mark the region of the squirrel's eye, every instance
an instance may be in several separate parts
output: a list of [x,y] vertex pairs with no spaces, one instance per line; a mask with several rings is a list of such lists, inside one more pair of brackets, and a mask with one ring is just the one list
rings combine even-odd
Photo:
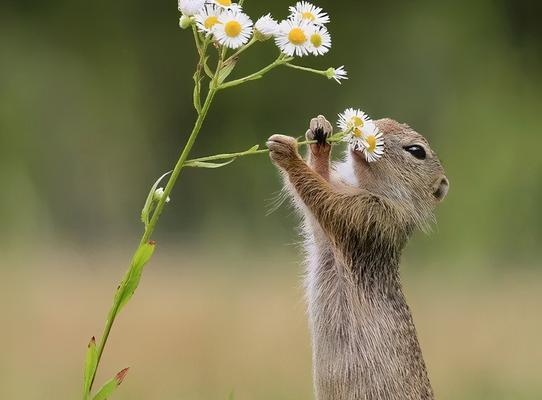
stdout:
[[421,146],[417,145],[410,145],[412,146],[408,146],[404,147],[404,149],[418,159],[422,160],[426,158],[426,153],[425,149]]

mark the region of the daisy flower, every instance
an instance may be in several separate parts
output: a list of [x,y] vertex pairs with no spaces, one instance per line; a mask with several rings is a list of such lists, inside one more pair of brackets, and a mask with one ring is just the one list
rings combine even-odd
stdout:
[[283,53],[289,56],[303,56],[309,54],[310,48],[310,25],[307,21],[289,20],[284,20],[279,25],[279,29],[275,38],[275,41],[277,45]]
[[211,4],[207,4],[199,13],[195,15],[196,24],[199,31],[204,32],[208,34],[212,33],[212,29],[219,21],[219,16],[223,13],[223,9]]
[[235,3],[234,3],[230,0],[210,0],[209,3],[214,4],[222,8],[227,9],[240,9],[239,5]]
[[350,108],[343,113],[339,115],[338,127],[344,132],[349,131],[349,133],[343,139],[348,142],[357,150],[361,150],[365,145],[363,138],[364,138],[364,130],[372,131],[370,124],[374,125],[371,119],[362,110]]
[[381,133],[378,129],[375,124],[371,122],[370,124],[367,124],[368,128],[364,133],[363,137],[364,145],[362,150],[365,157],[368,162],[372,162],[376,161],[381,158],[384,152],[384,141]]
[[312,4],[306,1],[300,1],[294,6],[288,7],[291,13],[290,17],[294,19],[307,21],[317,25],[322,25],[328,23],[330,19],[327,13],[323,12],[323,9]]
[[339,115],[338,125],[341,130],[350,132],[344,138],[355,150],[362,151],[367,161],[372,162],[378,160],[382,155],[384,151],[384,141],[380,132],[373,121],[362,110],[350,108],[343,113]]
[[348,79],[347,75],[347,71],[344,69],[344,65],[340,67],[336,68],[329,68],[326,72],[328,79],[334,79],[337,83],[342,84],[341,80],[346,80]]
[[247,43],[252,34],[253,23],[248,16],[237,9],[233,9],[231,10],[226,10],[219,16],[218,21],[213,27],[213,33],[217,40],[220,44],[232,49],[235,49]]
[[192,16],[200,11],[203,7],[205,3],[205,0],[178,0],[178,8],[180,12],[182,12],[183,15],[188,16]]
[[339,120],[337,124],[342,131],[346,131],[352,129],[353,131],[358,130],[357,135],[361,137],[361,131],[367,123],[372,122],[369,116],[359,109],[349,108],[339,115]]
[[310,42],[310,50],[312,54],[317,56],[322,55],[328,52],[331,46],[331,37],[326,27],[322,26],[315,25],[310,28],[309,38]]
[[278,30],[278,25],[277,21],[272,18],[271,14],[266,14],[268,15],[263,16],[256,21],[255,26],[255,30],[263,40],[269,39],[277,34]]

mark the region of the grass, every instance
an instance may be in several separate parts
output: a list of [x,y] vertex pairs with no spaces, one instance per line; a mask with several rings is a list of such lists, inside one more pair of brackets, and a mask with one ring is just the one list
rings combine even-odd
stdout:
[[[133,366],[126,380],[116,395],[117,399],[226,399],[233,389],[237,400],[310,399],[312,394],[310,349],[296,255],[286,253],[265,257],[225,257],[220,260],[198,254],[164,249],[149,265],[139,289],[120,317],[97,379],[102,382],[125,366]],[[424,269],[423,273],[406,268],[404,273],[407,295],[411,304],[433,384],[440,399],[530,399],[542,392],[541,372],[542,348],[540,344],[542,297],[542,275],[518,271],[489,276],[455,277],[440,270]],[[35,399],[74,398],[80,394],[81,363],[88,333],[100,332],[103,316],[112,301],[111,282],[117,280],[126,263],[126,255],[85,256],[73,254],[36,254],[32,259],[13,261],[9,274],[4,270],[0,285],[0,311],[4,318],[0,335],[3,351],[0,360],[0,398]],[[99,270],[91,271],[92,265],[103,265]]]

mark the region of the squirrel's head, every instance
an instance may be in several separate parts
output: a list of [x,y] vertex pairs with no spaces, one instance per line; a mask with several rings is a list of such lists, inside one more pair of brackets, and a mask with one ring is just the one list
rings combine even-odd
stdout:
[[394,201],[401,210],[410,215],[415,223],[423,228],[431,217],[435,206],[444,199],[448,191],[449,183],[442,166],[436,154],[430,147],[428,142],[423,136],[411,129],[408,125],[399,123],[389,118],[374,121],[382,134],[384,142],[384,154],[378,161],[369,163],[360,151],[350,150],[347,160],[352,165],[354,174],[359,186],[374,193]]

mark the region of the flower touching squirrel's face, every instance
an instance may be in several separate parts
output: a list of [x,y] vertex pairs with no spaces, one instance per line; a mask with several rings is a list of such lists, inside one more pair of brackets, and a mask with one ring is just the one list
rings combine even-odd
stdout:
[[424,137],[407,126],[390,119],[382,119],[373,122],[380,133],[385,150],[379,159],[375,162],[368,162],[363,148],[359,149],[350,146],[348,159],[351,164],[360,187],[389,198],[420,214],[419,219],[425,219],[425,214],[430,215],[436,204],[444,199],[448,191],[449,183],[445,175],[444,170],[436,154],[430,147],[428,142]]
[[374,162],[380,159],[384,152],[384,141],[381,133],[375,123],[369,116],[359,109],[348,108],[345,112],[339,115],[338,127],[344,132],[348,132],[343,140],[347,141],[352,149],[362,152],[365,158],[369,162]]

